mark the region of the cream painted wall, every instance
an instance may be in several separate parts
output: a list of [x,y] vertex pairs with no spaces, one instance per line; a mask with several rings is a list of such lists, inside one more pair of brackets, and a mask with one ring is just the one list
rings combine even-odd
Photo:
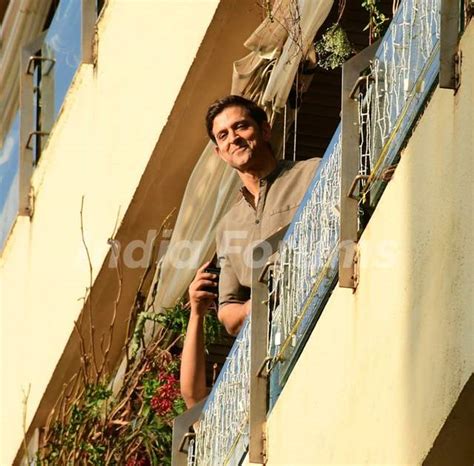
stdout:
[[462,85],[455,97],[452,91],[437,89],[402,155],[401,161],[360,241],[361,267],[360,284],[355,295],[349,290],[336,288],[271,414],[268,423],[268,465],[346,465],[351,464],[420,465],[474,368],[474,298],[473,293],[474,249],[472,244],[474,183],[473,132],[474,26],[472,22],[460,43],[463,52]]
[[107,239],[112,233],[119,207],[121,220],[132,199],[146,165],[175,101],[218,4],[218,0],[189,1],[163,0],[110,0],[99,23],[98,66],[82,65],[75,78],[60,116],[33,179],[33,185],[37,196],[33,221],[23,217],[18,219],[0,259],[1,361],[1,466],[11,464],[22,439],[22,391],[31,385],[27,416],[28,425],[68,339],[81,309],[83,297],[89,281],[88,267],[80,235],[80,197],[85,196],[84,218],[86,239],[91,253],[95,277],[108,252]]

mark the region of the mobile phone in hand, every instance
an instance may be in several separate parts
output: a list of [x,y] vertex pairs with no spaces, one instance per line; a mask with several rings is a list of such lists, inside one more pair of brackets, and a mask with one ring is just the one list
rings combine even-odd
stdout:
[[[204,272],[209,273],[216,275],[217,275],[217,283],[219,282],[220,270],[221,269],[212,265],[204,269]],[[206,287],[202,288],[203,291],[207,291],[213,293],[218,293],[218,285],[214,287]]]

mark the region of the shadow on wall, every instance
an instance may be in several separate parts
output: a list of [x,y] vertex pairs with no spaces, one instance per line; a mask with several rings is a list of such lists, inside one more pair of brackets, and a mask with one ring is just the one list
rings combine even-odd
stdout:
[[[471,139],[466,133],[471,121],[469,95],[461,89],[456,97],[437,88],[402,157],[408,165],[406,172],[406,211],[405,224],[407,239],[404,262],[407,266],[404,322],[406,339],[402,354],[404,371],[404,445],[418,445],[421,451],[428,452],[436,437],[436,442],[423,465],[472,465],[473,440],[472,425],[473,382],[472,375],[467,386],[470,391],[471,415],[470,451],[465,450],[468,446],[467,427],[468,419],[461,420],[458,407],[452,408],[472,370],[472,304],[473,300],[472,279],[473,249],[469,236],[472,230],[472,209],[468,205],[472,196],[472,183],[473,163],[467,142]],[[454,459],[464,451],[472,455],[468,463]],[[458,403],[467,395],[463,394]],[[443,423],[450,412],[450,417]]]
[[422,466],[472,466],[474,463],[474,434],[474,374],[472,374],[462,391],[457,401],[435,441]]

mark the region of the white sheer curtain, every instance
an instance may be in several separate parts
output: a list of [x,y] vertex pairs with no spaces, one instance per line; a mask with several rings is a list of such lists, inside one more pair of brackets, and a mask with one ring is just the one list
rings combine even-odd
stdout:
[[207,260],[211,258],[215,250],[215,228],[223,212],[227,211],[230,205],[234,202],[239,185],[237,176],[214,152],[214,145],[210,142],[206,147],[195,167],[188,182],[176,223],[167,252],[164,256],[156,275],[159,277],[155,300],[153,304],[155,309],[170,307],[183,295],[194,276],[197,267]]

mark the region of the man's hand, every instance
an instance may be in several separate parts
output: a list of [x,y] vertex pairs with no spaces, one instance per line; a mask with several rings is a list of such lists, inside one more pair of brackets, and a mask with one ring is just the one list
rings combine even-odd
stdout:
[[[209,261],[202,265],[198,270],[194,279],[189,287],[189,294],[191,309],[191,315],[195,314],[200,316],[204,316],[212,303],[217,297],[218,276],[210,273],[204,272],[205,269],[210,266],[211,262]],[[214,289],[217,291],[207,291],[210,289]]]
[[251,301],[249,300],[244,303],[231,303],[221,306],[218,312],[218,317],[220,321],[225,327],[227,331],[230,335],[236,336],[239,332],[246,318],[250,314],[251,308]]
[[207,312],[213,301],[217,297],[217,293],[204,290],[216,288],[218,284],[216,275],[210,273],[204,272],[205,268],[210,266],[210,262],[207,262],[198,270],[193,281],[189,287],[189,293],[191,308],[191,312],[186,335],[183,347],[180,374],[180,383],[181,393],[188,408],[190,408],[195,404],[205,397],[207,393],[205,371],[204,319]]

